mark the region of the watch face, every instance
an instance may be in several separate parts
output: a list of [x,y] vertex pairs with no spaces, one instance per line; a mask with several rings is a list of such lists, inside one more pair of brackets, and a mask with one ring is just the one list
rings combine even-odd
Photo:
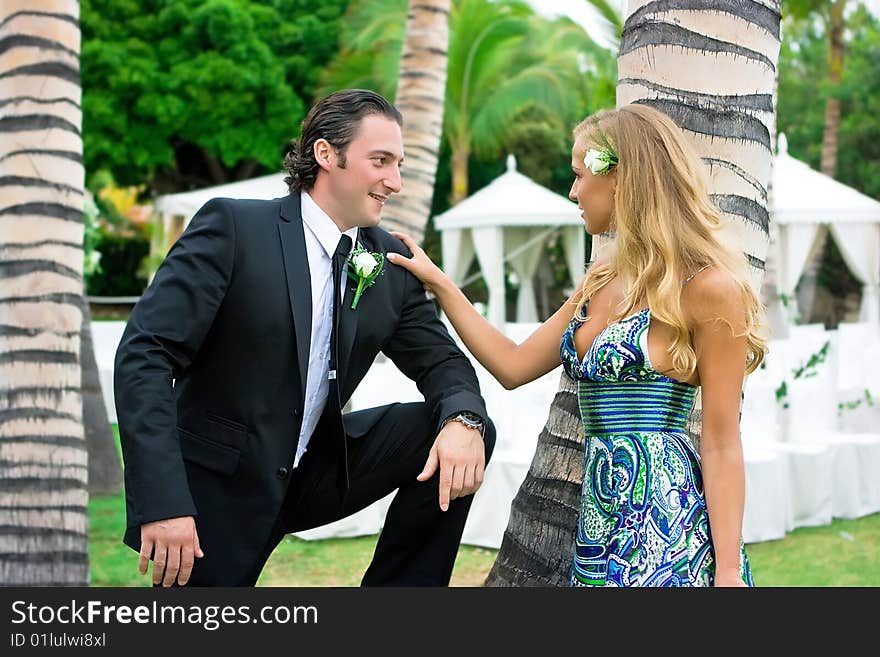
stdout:
[[459,422],[469,428],[477,430],[482,433],[484,429],[484,422],[481,417],[473,413],[465,411],[461,411],[456,415],[451,417],[445,422],[455,421]]
[[478,416],[472,413],[466,412],[462,412],[459,417],[467,424],[472,427],[477,428],[482,427],[483,423],[482,419]]

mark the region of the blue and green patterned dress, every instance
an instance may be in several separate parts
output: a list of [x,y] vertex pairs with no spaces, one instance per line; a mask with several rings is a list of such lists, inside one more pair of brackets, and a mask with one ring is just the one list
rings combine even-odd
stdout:
[[[699,458],[684,430],[698,388],[665,376],[653,369],[648,356],[647,340],[651,311],[646,308],[603,329],[580,362],[575,348],[574,333],[583,323],[575,316],[565,332],[561,346],[562,363],[568,374],[578,382],[578,395],[586,439],[585,469],[571,581],[572,586],[713,586],[715,562]],[[747,585],[754,585],[744,548],[741,552],[741,574]]]

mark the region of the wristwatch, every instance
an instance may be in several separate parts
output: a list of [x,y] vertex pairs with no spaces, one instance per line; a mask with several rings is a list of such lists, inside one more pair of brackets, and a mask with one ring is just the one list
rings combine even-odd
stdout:
[[460,422],[469,428],[478,430],[482,435],[484,434],[485,424],[481,417],[468,411],[460,411],[457,415],[451,416],[445,420],[441,428],[449,422],[454,421]]

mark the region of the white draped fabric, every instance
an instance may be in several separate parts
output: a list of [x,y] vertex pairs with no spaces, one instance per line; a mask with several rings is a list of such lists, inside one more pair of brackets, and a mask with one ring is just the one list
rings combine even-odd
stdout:
[[586,233],[583,227],[579,225],[569,225],[563,227],[562,231],[565,256],[571,282],[573,287],[579,285],[585,273],[585,261]]
[[821,233],[819,224],[810,222],[801,224],[796,223],[788,224],[781,224],[777,226],[779,238],[777,242],[778,252],[778,285],[780,293],[785,295],[788,299],[785,308],[786,317],[793,323],[797,313],[797,305],[795,295],[795,289],[807,263],[815,253]]
[[[539,320],[537,310],[535,292],[533,281],[541,257],[544,251],[543,247],[546,240],[538,237],[547,231],[542,228],[511,228],[506,231],[504,240],[508,251],[517,255],[509,255],[509,263],[519,279],[519,288],[517,296],[516,321],[522,323],[531,323]],[[526,248],[522,248],[532,240],[536,240]]]
[[445,271],[455,285],[461,286],[473,259],[475,254],[472,236],[469,230],[457,229],[450,229],[441,233],[441,246],[444,256],[443,265]]
[[474,242],[479,244],[476,255],[488,289],[489,297],[487,319],[496,326],[503,326],[506,317],[505,296],[504,263],[503,257],[504,249],[504,240],[501,226],[488,226],[473,229]]
[[863,292],[859,320],[875,324],[880,323],[880,224],[872,223],[846,223],[844,224],[831,224],[831,232],[840,251],[847,265],[855,276],[863,283]]

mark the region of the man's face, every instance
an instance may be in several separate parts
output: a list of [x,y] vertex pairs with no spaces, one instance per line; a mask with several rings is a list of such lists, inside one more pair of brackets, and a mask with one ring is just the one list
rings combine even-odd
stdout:
[[400,126],[393,120],[380,115],[368,115],[362,119],[356,135],[345,151],[345,166],[341,168],[338,153],[334,151],[328,168],[322,167],[327,175],[326,180],[333,211],[329,213],[342,231],[355,227],[372,227],[379,223],[383,206],[392,193],[400,192],[402,185],[400,169],[403,159],[403,144]]

